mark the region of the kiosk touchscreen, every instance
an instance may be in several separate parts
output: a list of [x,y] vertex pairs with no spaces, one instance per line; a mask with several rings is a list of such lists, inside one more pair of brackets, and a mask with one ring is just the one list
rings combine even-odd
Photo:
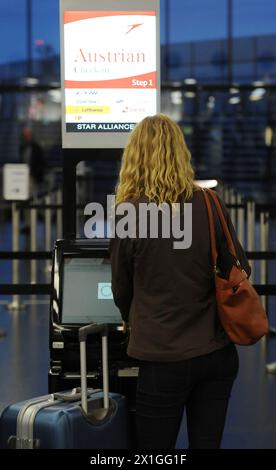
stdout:
[[63,258],[62,293],[62,324],[87,324],[93,322],[100,324],[122,324],[121,314],[114,303],[111,287],[111,266],[109,260],[105,258],[90,258],[67,256]]

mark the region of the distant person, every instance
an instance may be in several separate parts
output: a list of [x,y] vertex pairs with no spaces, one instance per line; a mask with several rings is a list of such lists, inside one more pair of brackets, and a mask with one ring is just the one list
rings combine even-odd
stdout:
[[[238,371],[238,355],[235,345],[230,341],[222,327],[218,318],[210,242],[208,215],[202,190],[195,184],[190,152],[186,145],[183,134],[178,125],[165,115],[157,115],[146,118],[137,125],[132,132],[124,152],[116,194],[116,206],[128,202],[134,206],[139,221],[140,203],[167,203],[172,213],[174,203],[181,203],[182,211],[184,202],[192,202],[192,243],[189,248],[175,249],[173,236],[152,238],[117,237],[111,240],[112,286],[114,300],[121,312],[125,330],[129,329],[128,355],[140,361],[137,390],[136,411],[138,447],[142,449],[171,449],[175,447],[185,406],[190,449],[216,449],[220,447],[231,390]],[[233,264],[233,258],[228,251],[224,234],[214,211],[218,249],[218,268],[225,274]],[[226,218],[242,266],[250,275],[250,268],[225,207],[223,206]]]
[[45,164],[44,152],[41,146],[34,140],[33,135],[32,129],[28,127],[24,127],[22,131],[22,138],[19,150],[20,163],[24,163],[28,164],[30,168],[31,188],[31,196],[37,193],[38,190],[41,186],[44,180]]

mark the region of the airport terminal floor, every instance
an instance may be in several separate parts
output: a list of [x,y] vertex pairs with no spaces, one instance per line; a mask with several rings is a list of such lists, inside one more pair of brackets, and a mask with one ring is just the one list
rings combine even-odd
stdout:
[[[49,298],[45,296],[41,297],[20,297],[20,301],[27,303],[23,310],[15,311],[9,311],[5,304],[11,299],[2,297],[0,308],[0,328],[6,331],[6,336],[0,339],[0,369],[2,378],[1,383],[0,412],[9,404],[31,398],[48,393],[49,349]],[[239,347],[240,367],[239,373],[232,392],[222,445],[223,449],[276,449],[276,374],[266,372],[266,364],[276,362],[276,337],[272,335],[251,347]],[[187,448],[187,438],[186,427],[184,418],[177,442],[177,448],[182,449]],[[50,275],[41,264],[39,269],[41,280],[50,281]],[[10,265],[5,260],[6,269],[3,270],[3,279],[7,282],[10,277]],[[4,246],[10,232],[10,227],[6,226],[6,230],[1,232],[1,238]],[[27,274],[27,267],[23,263],[21,272],[22,280]],[[271,320],[272,326],[276,323],[272,314]],[[276,244],[271,239],[271,248]]]
[[[1,410],[8,404],[48,393],[48,380],[49,358],[48,346],[49,310],[48,305],[31,305],[22,312],[10,313],[2,306],[0,311],[1,325],[7,332],[7,337],[0,339],[0,364],[1,376],[6,378],[1,383],[1,400],[0,404]],[[240,367],[238,378],[234,386],[230,403],[223,441],[222,448],[229,449],[272,449],[276,447],[276,374],[266,374],[265,365],[265,344],[261,342],[250,348],[239,347]],[[178,439],[178,448],[186,448],[187,444],[186,430],[183,424]],[[276,339],[269,339],[269,356],[272,361],[276,356]]]

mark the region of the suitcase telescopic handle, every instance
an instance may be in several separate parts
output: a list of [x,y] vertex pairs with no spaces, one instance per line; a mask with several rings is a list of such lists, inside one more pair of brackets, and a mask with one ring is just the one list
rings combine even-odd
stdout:
[[88,325],[80,328],[79,331],[79,341],[82,342],[86,342],[87,337],[91,335],[99,334],[103,335],[108,336],[108,325],[104,324],[100,325],[95,323],[92,323]]
[[87,397],[87,366],[86,341],[88,336],[96,334],[101,334],[102,340],[102,368],[103,382],[104,410],[109,411],[109,384],[108,361],[108,347],[107,343],[108,333],[108,325],[104,324],[100,325],[93,323],[79,329],[80,355],[81,383],[81,397],[82,407],[83,411],[87,414],[88,410]]

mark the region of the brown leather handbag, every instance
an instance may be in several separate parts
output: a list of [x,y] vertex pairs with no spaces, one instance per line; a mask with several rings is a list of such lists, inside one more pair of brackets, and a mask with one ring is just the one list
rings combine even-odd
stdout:
[[[215,276],[215,284],[218,314],[222,325],[230,340],[239,345],[251,345],[255,343],[262,337],[268,333],[269,327],[267,316],[262,306],[259,296],[248,279],[246,273],[241,267],[231,235],[227,225],[221,205],[215,192],[210,190],[203,190],[204,197],[208,213],[211,244],[211,250]],[[213,211],[209,197],[211,197],[214,202],[227,242],[229,252],[232,254],[235,260],[231,269],[228,279],[220,277],[217,270],[217,252]]]

